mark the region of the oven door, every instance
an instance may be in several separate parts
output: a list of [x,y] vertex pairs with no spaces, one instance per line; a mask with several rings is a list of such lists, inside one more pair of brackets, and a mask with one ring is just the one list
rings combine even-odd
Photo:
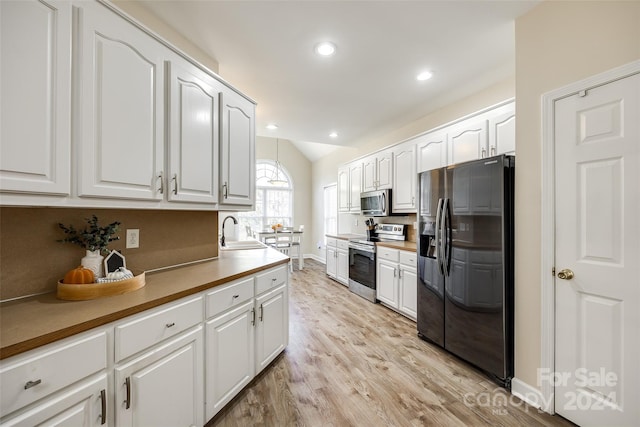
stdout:
[[349,279],[374,290],[376,289],[376,258],[375,249],[363,249],[349,246]]

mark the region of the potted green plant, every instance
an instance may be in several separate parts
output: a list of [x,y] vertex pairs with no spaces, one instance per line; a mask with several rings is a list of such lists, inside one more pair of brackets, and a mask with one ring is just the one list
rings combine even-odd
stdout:
[[107,247],[111,241],[119,240],[119,236],[115,236],[121,223],[117,221],[111,223],[103,227],[99,226],[96,214],[91,217],[86,219],[88,225],[81,231],[74,228],[73,225],[66,226],[60,222],[58,225],[63,231],[68,236],[57,241],[64,243],[73,243],[82,247],[86,250],[86,254],[81,261],[81,265],[93,271],[96,278],[103,277],[103,258],[102,253],[109,254]]

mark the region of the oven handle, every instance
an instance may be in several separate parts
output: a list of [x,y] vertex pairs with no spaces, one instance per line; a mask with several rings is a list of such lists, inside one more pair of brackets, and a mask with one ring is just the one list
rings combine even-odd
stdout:
[[369,246],[365,245],[360,245],[349,243],[348,248],[351,249],[357,250],[368,253],[372,254],[375,253],[375,248],[370,248]]
[[440,236],[441,232],[441,227],[440,223],[442,219],[442,213],[441,215],[444,200],[440,197],[438,204],[436,215],[435,234],[435,244],[436,252],[435,256],[437,261],[439,270],[442,275],[444,275],[444,266],[442,260]]

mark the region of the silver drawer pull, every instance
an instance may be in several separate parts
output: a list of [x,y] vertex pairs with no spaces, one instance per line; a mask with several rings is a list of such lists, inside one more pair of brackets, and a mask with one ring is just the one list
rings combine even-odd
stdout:
[[170,323],[166,324],[167,329],[168,328],[172,328],[171,327],[175,326],[175,322]]
[[276,282],[277,278],[272,278],[272,280],[271,278],[272,282]]
[[233,295],[233,299],[239,298],[239,295],[237,294],[235,295]]
[[34,381],[29,381],[24,385],[24,389],[26,390],[38,385],[41,384],[42,380],[40,379],[38,379]]

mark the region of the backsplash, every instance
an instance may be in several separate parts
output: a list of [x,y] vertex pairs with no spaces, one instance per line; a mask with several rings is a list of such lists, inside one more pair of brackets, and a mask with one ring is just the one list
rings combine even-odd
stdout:
[[[66,271],[78,266],[85,253],[84,249],[74,244],[56,242],[65,236],[57,224],[73,225],[78,229],[82,229],[86,223],[85,219],[94,214],[98,217],[100,226],[116,221],[120,221],[119,241],[109,243],[109,249],[121,250],[126,259],[127,267],[135,272],[145,271],[218,256],[217,235],[218,213],[209,211],[130,210],[124,209],[29,208],[2,207],[0,213],[0,301],[29,295],[55,291],[58,280],[62,278]],[[140,247],[136,249],[124,249],[127,228],[140,229]]]

